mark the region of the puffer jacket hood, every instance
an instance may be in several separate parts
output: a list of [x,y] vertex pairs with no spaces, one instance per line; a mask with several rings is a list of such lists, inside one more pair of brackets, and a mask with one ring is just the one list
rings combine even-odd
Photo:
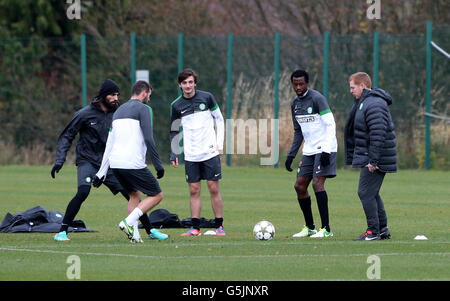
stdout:
[[389,93],[381,89],[377,88],[370,90],[364,90],[359,100],[355,101],[347,121],[344,135],[346,159],[346,164],[350,164],[354,167],[364,167],[369,164],[376,166],[383,172],[394,172],[397,170],[396,159],[396,137],[392,117],[389,111],[388,106],[392,104],[392,98]]
[[385,100],[388,105],[388,106],[392,104],[393,100],[390,94],[386,91],[380,88],[375,88],[373,89],[368,91],[366,98],[367,97],[372,96],[379,97]]

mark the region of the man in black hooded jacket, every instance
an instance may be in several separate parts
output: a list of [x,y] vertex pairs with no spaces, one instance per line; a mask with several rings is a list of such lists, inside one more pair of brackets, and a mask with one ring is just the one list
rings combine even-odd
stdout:
[[[115,82],[109,79],[105,79],[101,84],[98,94],[89,105],[77,111],[71,121],[62,132],[58,138],[55,163],[51,171],[52,178],[60,171],[66,159],[67,152],[70,148],[77,134],[79,134],[79,139],[76,146],[76,160],[78,180],[77,193],[69,203],[64,216],[59,233],[54,236],[54,240],[59,241],[65,241],[70,240],[67,236],[67,231],[80,209],[82,204],[89,195],[92,181],[101,164],[109,131],[111,127],[113,115],[119,105],[118,99],[119,93],[119,88]],[[111,191],[114,195],[120,192],[129,201],[129,196],[109,169],[107,179],[103,182]],[[150,222],[147,215],[143,215],[140,220],[148,234],[150,233]]]
[[392,103],[392,97],[385,91],[378,88],[372,89],[370,76],[362,71],[349,76],[350,91],[355,100],[346,123],[344,139],[345,144],[346,164],[361,168],[358,190],[358,195],[362,203],[367,222],[367,231],[355,240],[372,240],[389,239],[391,235],[387,226],[387,218],[384,203],[379,194],[380,189],[386,173],[396,172],[396,138],[392,118],[388,108]]

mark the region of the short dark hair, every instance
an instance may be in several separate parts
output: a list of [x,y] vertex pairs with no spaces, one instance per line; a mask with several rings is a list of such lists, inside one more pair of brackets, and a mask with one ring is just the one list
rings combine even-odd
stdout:
[[192,76],[194,77],[194,82],[197,83],[197,79],[198,77],[197,73],[193,70],[189,68],[187,68],[180,72],[178,76],[178,82],[179,84],[189,77]]
[[150,92],[148,91],[152,90],[152,86],[148,83],[145,81],[139,80],[133,85],[132,90],[132,95],[138,95],[142,93],[143,91]]
[[309,75],[306,71],[298,69],[299,70],[294,71],[291,76],[290,78],[292,83],[293,81],[294,76],[296,78],[304,77],[307,84],[308,82],[309,84]]

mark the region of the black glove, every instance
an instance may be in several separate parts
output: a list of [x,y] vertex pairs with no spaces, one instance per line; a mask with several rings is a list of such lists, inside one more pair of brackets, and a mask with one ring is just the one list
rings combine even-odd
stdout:
[[165,171],[164,169],[160,169],[162,170],[157,170],[157,179],[159,179],[163,178]]
[[294,157],[292,156],[287,156],[285,163],[285,167],[287,171],[291,172],[294,170],[291,167]]
[[55,172],[58,173],[62,167],[64,165],[62,164],[56,163],[53,167],[51,171],[51,174],[52,178],[55,178]]
[[328,166],[330,163],[330,153],[323,152],[321,153],[320,162],[322,167]]
[[105,176],[101,177],[103,178],[97,178],[99,177],[95,175],[93,180],[92,181],[92,185],[96,188],[100,187],[102,184],[105,178]]

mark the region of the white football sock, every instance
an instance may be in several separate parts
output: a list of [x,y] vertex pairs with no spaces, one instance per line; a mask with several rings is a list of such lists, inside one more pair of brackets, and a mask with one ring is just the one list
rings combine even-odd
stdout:
[[137,225],[139,219],[143,214],[143,213],[137,206],[129,215],[126,219],[127,224],[132,225]]

